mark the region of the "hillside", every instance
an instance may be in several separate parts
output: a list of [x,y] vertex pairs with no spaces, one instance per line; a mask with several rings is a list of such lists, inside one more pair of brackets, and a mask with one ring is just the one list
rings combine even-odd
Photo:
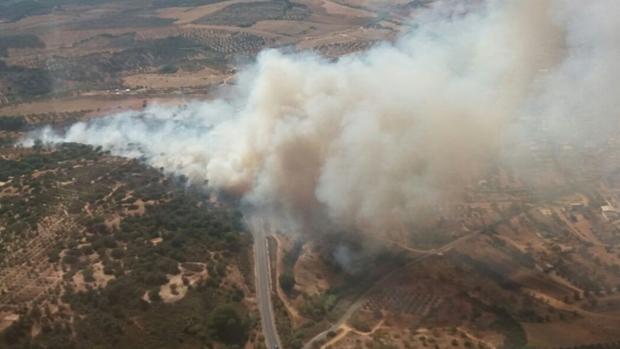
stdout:
[[620,348],[620,130],[617,82],[620,77],[620,1],[487,0],[0,0],[0,349],[130,348],[187,349],[432,349]]
[[167,178],[158,171],[130,160],[113,157],[91,147],[74,144],[66,144],[54,149],[24,149],[2,148],[0,163],[0,325],[3,330],[1,348],[137,348],[185,348],[224,343],[241,345],[256,340],[256,315],[252,301],[251,238],[241,225],[239,213],[232,207],[209,200],[209,196],[191,187],[181,178]]

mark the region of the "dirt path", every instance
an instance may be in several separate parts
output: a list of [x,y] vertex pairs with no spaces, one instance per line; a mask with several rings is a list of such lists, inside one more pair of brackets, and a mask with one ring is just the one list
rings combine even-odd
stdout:
[[340,327],[340,331],[337,335],[321,346],[321,349],[325,349],[336,343],[345,337],[351,332],[351,328],[347,325],[343,325]]
[[475,343],[476,342],[485,344],[487,348],[494,349],[497,347],[493,344],[475,336],[468,332],[466,328],[461,327],[457,327],[458,330],[463,334],[470,340]]
[[335,344],[344,338],[349,334],[352,333],[356,334],[360,336],[368,337],[374,334],[377,330],[381,328],[384,322],[383,318],[382,320],[377,323],[370,331],[366,332],[359,331],[351,327],[346,324],[342,324],[338,330],[340,331],[337,335],[321,346],[321,349],[326,349]]
[[620,316],[607,314],[595,313],[584,309],[576,305],[568,304],[562,301],[540,292],[535,290],[529,289],[524,290],[535,298],[545,301],[550,305],[557,309],[574,312],[580,315],[585,317],[598,318],[603,319],[616,320],[620,319]]

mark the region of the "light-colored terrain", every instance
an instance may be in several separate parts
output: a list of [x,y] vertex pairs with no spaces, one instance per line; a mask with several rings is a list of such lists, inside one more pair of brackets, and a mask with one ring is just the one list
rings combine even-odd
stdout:
[[[249,26],[206,24],[200,22],[233,6],[247,6],[261,1],[228,0],[194,7],[149,8],[148,1],[136,2],[102,4],[95,6],[66,6],[49,14],[30,16],[15,22],[0,23],[0,32],[35,35],[45,44],[45,48],[9,48],[9,55],[4,59],[7,64],[34,69],[50,69],[58,63],[68,66],[57,73],[52,69],[53,83],[51,93],[32,97],[15,97],[0,80],[0,115],[22,115],[52,112],[58,113],[80,111],[87,113],[139,107],[144,100],[157,99],[161,96],[187,96],[191,98],[206,98],[212,89],[230,81],[239,63],[248,62],[262,49],[283,47],[306,51],[310,50],[329,57],[336,57],[367,49],[380,40],[392,40],[401,30],[389,13],[391,3],[363,3],[327,0],[303,0],[291,3],[307,12],[304,19],[269,19],[257,14],[255,23]],[[211,62],[209,57],[194,56],[177,63],[172,59],[170,64],[178,66],[174,72],[161,73],[159,69],[167,63],[153,62],[131,67],[109,76],[104,73],[100,82],[92,79],[76,80],[71,77],[59,76],[75,68],[81,73],[101,74],[97,61],[111,55],[123,55],[134,47],[146,45],[154,40],[163,40],[171,38],[185,38],[212,50],[225,61]],[[141,18],[123,17],[127,11],[135,11],[138,6],[143,17],[159,19],[163,22],[151,25]],[[107,24],[104,18],[122,17],[115,24]],[[377,19],[379,12],[383,13],[381,21]]]

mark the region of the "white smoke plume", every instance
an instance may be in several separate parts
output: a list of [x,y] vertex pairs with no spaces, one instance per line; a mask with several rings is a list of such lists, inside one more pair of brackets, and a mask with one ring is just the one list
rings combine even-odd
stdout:
[[[594,125],[590,131],[617,130],[620,90],[615,88],[620,76],[620,2],[613,0],[582,1],[578,0],[492,0],[467,6],[458,1],[443,2],[415,17],[415,28],[393,44],[386,43],[360,54],[343,57],[334,62],[309,54],[284,54],[273,49],[261,53],[254,65],[248,67],[238,76],[238,84],[225,92],[228,97],[208,102],[195,102],[180,108],[153,106],[141,112],[127,112],[88,122],[75,124],[62,135],[46,129],[33,136],[48,142],[77,142],[98,145],[124,156],[143,158],[149,164],[186,177],[197,183],[207,182],[210,188],[240,195],[245,204],[277,222],[287,222],[287,229],[316,229],[322,225],[365,232],[375,232],[414,224],[425,207],[461,191],[469,175],[496,158],[507,138],[526,135],[530,127],[544,123],[562,136],[588,132],[584,125]],[[533,124],[523,124],[523,120],[533,120]]]

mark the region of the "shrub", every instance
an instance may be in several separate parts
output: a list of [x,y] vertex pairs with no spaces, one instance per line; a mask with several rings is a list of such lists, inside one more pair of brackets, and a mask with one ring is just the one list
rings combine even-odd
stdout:
[[112,258],[117,259],[121,259],[125,254],[124,250],[121,248],[117,247],[112,250],[110,254]]
[[279,276],[279,282],[281,287],[287,294],[291,293],[295,285],[295,280],[294,275],[290,272],[286,272]]
[[63,257],[62,262],[65,264],[70,264],[70,265],[74,264],[78,262],[78,258],[74,255],[68,254]]
[[215,308],[213,312],[209,315],[208,322],[208,326],[213,330],[218,338],[223,341],[230,344],[240,344],[246,341],[247,333],[247,327],[245,322],[237,312],[233,306],[229,305],[220,305]]
[[83,271],[84,280],[87,282],[94,282],[95,280],[95,279],[93,275],[93,269],[90,267],[85,268]]

